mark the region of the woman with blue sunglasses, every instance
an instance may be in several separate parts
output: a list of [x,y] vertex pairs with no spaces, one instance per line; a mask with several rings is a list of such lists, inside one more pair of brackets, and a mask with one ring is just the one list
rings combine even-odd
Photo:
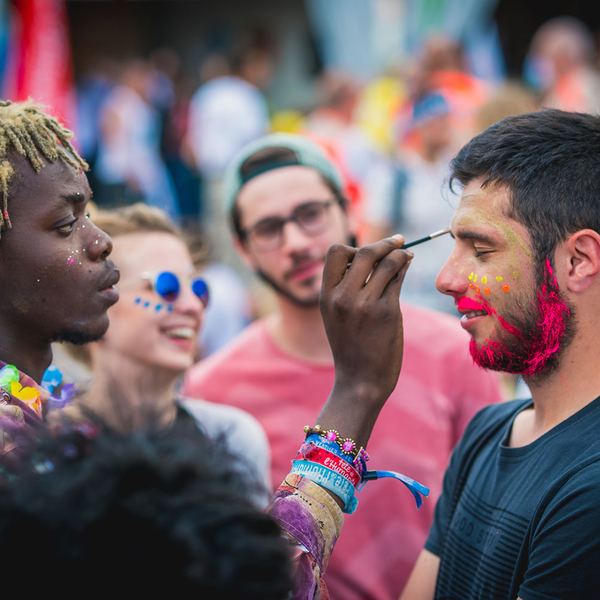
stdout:
[[192,420],[210,435],[226,437],[233,453],[245,457],[261,483],[268,482],[269,452],[267,440],[261,426],[251,415],[233,407],[177,397],[177,385],[185,371],[194,363],[197,351],[199,334],[209,297],[208,287],[196,269],[189,249],[178,230],[160,210],[141,204],[111,211],[101,211],[92,216],[95,224],[111,235],[113,242],[113,260],[121,270],[120,299],[109,311],[110,327],[103,339],[87,346],[70,347],[70,353],[89,366],[91,373],[91,384],[75,402],[56,415],[54,420],[67,418],[72,421],[81,421],[92,415],[110,426],[120,430],[142,427],[151,421],[164,426],[178,419]]

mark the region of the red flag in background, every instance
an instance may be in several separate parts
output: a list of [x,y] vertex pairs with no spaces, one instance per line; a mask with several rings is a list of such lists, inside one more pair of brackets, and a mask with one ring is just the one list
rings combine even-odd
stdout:
[[44,104],[49,108],[49,112],[68,127],[73,127],[75,123],[75,97],[70,40],[66,8],[64,0],[15,0],[14,6],[11,49],[9,53],[13,62],[11,82],[7,82],[6,97],[15,100],[24,100],[30,97],[35,101]]

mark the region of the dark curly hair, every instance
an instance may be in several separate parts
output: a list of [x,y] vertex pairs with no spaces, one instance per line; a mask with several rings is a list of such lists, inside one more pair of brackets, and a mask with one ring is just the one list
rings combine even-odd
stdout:
[[63,597],[74,597],[93,589],[94,593],[113,593],[130,589],[138,595],[155,595],[163,591],[195,598],[277,600],[288,598],[292,583],[287,547],[277,526],[269,517],[253,507],[246,495],[247,482],[221,442],[212,441],[196,428],[176,426],[167,431],[150,430],[125,436],[103,427],[92,437],[85,428],[68,431],[34,449],[27,469],[0,493],[0,571],[5,581],[24,582],[29,594],[55,589]]

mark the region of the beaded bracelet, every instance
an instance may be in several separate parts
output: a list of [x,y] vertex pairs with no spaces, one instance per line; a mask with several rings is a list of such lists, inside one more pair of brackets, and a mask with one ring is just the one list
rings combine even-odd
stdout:
[[359,448],[352,438],[342,438],[336,430],[325,430],[318,424],[313,427],[307,426],[304,427],[304,431],[307,437],[312,434],[316,434],[321,436],[328,440],[337,444],[343,453],[355,457],[360,453],[367,454],[363,447]]
[[327,489],[340,498],[344,504],[342,511],[346,514],[352,514],[356,509],[358,502],[354,495],[354,487],[346,478],[330,469],[319,464],[308,461],[300,460],[294,460],[291,473],[300,475],[318,484]]
[[332,453],[341,458],[353,466],[361,476],[366,470],[366,462],[371,459],[364,450],[355,457],[343,453],[338,445],[317,434],[311,434],[305,439],[305,444],[311,443]]
[[355,489],[361,483],[362,479],[357,470],[348,462],[335,454],[317,446],[313,442],[303,444],[297,454],[294,460],[302,460],[320,464],[341,475],[351,483]]

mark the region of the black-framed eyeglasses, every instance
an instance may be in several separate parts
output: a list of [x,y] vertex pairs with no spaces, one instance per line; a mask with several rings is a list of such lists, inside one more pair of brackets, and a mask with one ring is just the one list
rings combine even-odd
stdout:
[[263,219],[251,227],[240,231],[243,239],[248,239],[258,249],[265,251],[279,250],[283,243],[283,230],[286,223],[294,222],[309,236],[317,235],[326,230],[330,223],[329,208],[332,204],[336,203],[338,199],[331,199],[326,201],[312,201],[301,204],[294,209],[290,216],[286,218],[276,217],[270,217]]

